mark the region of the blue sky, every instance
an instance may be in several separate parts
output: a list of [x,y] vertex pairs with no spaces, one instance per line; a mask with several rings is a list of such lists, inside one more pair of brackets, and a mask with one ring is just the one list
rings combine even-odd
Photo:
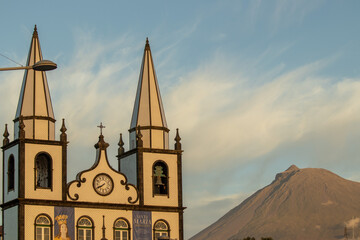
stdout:
[[[185,237],[190,237],[213,222],[254,192],[270,183],[278,172],[285,171],[292,163],[301,168],[310,167],[326,168],[348,179],[360,181],[359,155],[360,133],[360,53],[360,1],[274,1],[111,1],[3,1],[0,6],[1,53],[25,65],[34,24],[37,24],[43,56],[56,62],[58,70],[47,73],[58,130],[62,118],[66,119],[70,143],[69,150],[69,182],[80,171],[91,166],[95,157],[94,144],[97,140],[99,122],[103,121],[105,139],[110,143],[109,154],[111,162],[115,167],[118,137],[120,131],[127,137],[145,39],[149,38],[171,137],[173,139],[176,128],[180,128],[184,151],[184,203],[188,208],[185,212]],[[9,123],[11,129],[19,94],[23,73],[19,72],[2,72],[0,94],[7,101],[1,105],[0,126]],[[0,67],[15,66],[12,62],[0,56]]]

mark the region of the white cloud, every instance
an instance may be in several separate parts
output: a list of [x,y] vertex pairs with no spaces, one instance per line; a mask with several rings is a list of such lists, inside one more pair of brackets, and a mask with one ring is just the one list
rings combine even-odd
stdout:
[[[67,180],[72,180],[76,173],[89,167],[94,163],[95,154],[93,146],[96,142],[99,134],[98,126],[101,122],[107,127],[103,130],[106,141],[110,143],[108,150],[108,157],[113,166],[117,166],[116,157],[120,132],[124,134],[124,141],[127,147],[127,132],[130,122],[140,66],[143,44],[139,44],[135,46],[131,38],[124,36],[110,42],[100,39],[92,34],[77,31],[75,51],[72,56],[60,56],[57,62],[60,62],[58,70],[48,73],[48,79],[51,90],[52,101],[57,121],[56,131],[60,130],[61,118],[65,118],[69,143],[69,165],[73,166]],[[129,46],[134,46],[130,51]]]
[[[200,67],[195,71],[183,77],[173,91],[166,95],[168,122],[180,127],[188,155],[193,159],[192,170],[199,171],[206,163],[207,169],[222,166],[229,166],[235,162],[245,162],[271,152],[282,144],[300,139],[310,133],[322,131],[325,139],[327,129],[333,129],[357,120],[360,112],[360,105],[358,99],[360,95],[360,82],[356,79],[342,79],[335,81],[330,78],[319,77],[316,73],[328,64],[327,60],[315,62],[281,74],[261,85],[257,86],[252,85],[250,80],[244,78],[246,70],[231,69],[228,62],[224,62],[215,58],[212,62]],[[226,161],[219,161],[219,159],[226,159]]]

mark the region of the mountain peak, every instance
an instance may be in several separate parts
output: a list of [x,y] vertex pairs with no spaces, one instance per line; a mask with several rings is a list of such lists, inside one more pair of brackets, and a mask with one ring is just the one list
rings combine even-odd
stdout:
[[283,172],[277,174],[275,178],[275,181],[280,180],[280,181],[284,181],[284,180],[288,179],[300,170],[296,165],[291,165],[288,169]]
[[251,235],[257,239],[268,236],[278,240],[301,240],[305,239],[312,240],[337,240],[343,237],[344,230],[344,223],[352,219],[354,215],[359,218],[359,214],[360,190],[360,183],[347,180],[325,169],[311,168],[299,169],[296,165],[292,165],[285,171],[277,174],[275,180],[269,185],[259,190],[252,195],[236,207],[231,210],[217,221],[190,239],[191,240],[211,240],[224,239],[228,240],[241,239]]
[[300,170],[297,166],[293,164],[294,165],[292,165],[285,171],[287,172],[291,171],[291,172],[295,171]]

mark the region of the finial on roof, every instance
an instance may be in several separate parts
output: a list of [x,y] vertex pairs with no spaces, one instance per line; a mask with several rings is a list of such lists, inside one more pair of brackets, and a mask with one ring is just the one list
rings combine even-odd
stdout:
[[102,124],[102,121],[99,126],[96,126],[100,128],[100,135],[102,135],[102,129],[106,127]]
[[146,41],[145,50],[150,50],[150,47],[148,38],[147,36]]
[[137,147],[143,147],[143,141],[142,139],[143,135],[141,133],[140,129],[140,125],[138,125],[138,129],[136,137],[136,141]]
[[25,125],[23,121],[23,116],[21,115],[19,119],[19,139],[25,139],[25,132],[24,127],[25,129]]
[[96,126],[100,128],[100,134],[98,143],[95,144],[95,147],[96,149],[101,148],[99,149],[104,150],[110,145],[104,141],[104,137],[102,133],[102,129],[106,127],[102,125],[102,121],[99,126]]
[[67,133],[66,135],[67,128],[65,126],[65,120],[63,117],[62,122],[62,126],[60,130],[61,131],[60,140],[60,141],[65,142],[67,141]]
[[33,37],[38,37],[37,27],[35,23],[35,25],[33,33]]
[[124,144],[122,137],[122,135],[120,132],[120,139],[118,144],[119,148],[118,149],[118,156],[122,155],[124,152],[124,146],[123,148]]
[[97,149],[101,148],[100,149],[100,150],[104,150],[110,145],[104,141],[104,136],[102,135],[99,136],[99,141],[93,146]]
[[3,142],[3,146],[7,145],[9,142],[9,137],[8,139],[9,135],[7,127],[7,124],[5,124],[5,130],[3,135],[4,137]]
[[174,140],[175,140],[175,144],[174,147],[175,145],[175,150],[181,150],[181,145],[180,141],[181,139],[179,135],[179,130],[177,127],[176,132],[176,136]]

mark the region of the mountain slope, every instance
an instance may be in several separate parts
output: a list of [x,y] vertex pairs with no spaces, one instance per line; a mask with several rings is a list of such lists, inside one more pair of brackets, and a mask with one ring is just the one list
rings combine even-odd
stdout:
[[300,169],[293,165],[288,169],[281,173],[277,174],[275,180],[269,185],[258,191],[226,214],[216,222],[190,239],[193,240],[242,239],[248,236],[253,236],[258,239],[269,236],[276,240],[313,240],[319,240],[342,239],[344,231],[344,222],[349,220],[354,216],[360,216],[360,183],[351,181],[344,179],[333,173],[324,169],[316,169],[310,168],[304,169]]

